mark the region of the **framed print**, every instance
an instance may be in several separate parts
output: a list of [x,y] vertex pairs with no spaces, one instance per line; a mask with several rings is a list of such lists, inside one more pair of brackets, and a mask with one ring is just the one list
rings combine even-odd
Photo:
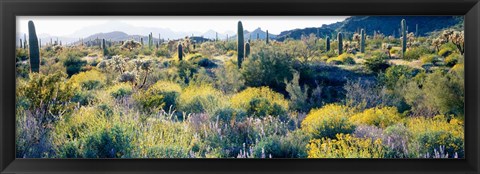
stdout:
[[294,1],[259,2],[247,1],[134,1],[19,1],[1,1],[1,108],[1,173],[10,173],[288,173],[478,173],[478,113],[478,79],[479,3],[475,0],[458,2],[449,0],[437,1]]

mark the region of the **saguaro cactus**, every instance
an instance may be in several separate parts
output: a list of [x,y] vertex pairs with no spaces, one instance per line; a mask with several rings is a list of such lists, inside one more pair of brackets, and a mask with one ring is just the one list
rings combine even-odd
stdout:
[[266,44],[270,43],[269,42],[269,34],[267,29],[266,31]]
[[219,33],[215,32],[215,40],[217,43],[218,39],[218,34]]
[[406,56],[405,55],[407,43],[407,35],[406,28],[407,26],[405,18],[404,20],[403,18],[401,22],[401,26],[402,42],[402,57]]
[[238,66],[240,69],[243,61],[244,55],[244,40],[243,29],[242,22],[240,21],[238,22],[237,33],[237,56]]
[[360,49],[361,53],[365,53],[365,33],[364,29],[361,29],[361,38]]
[[415,36],[418,37],[418,24],[416,24],[416,27]]
[[26,34],[24,34],[24,46],[23,44],[24,48],[25,49],[26,49],[28,45],[27,44],[28,41],[27,40]]
[[343,52],[343,36],[341,32],[340,31],[337,35],[338,45],[338,53],[340,56]]
[[30,63],[31,72],[39,72],[40,64],[40,55],[39,50],[38,39],[36,34],[35,27],[33,21],[29,21],[28,23],[29,37],[29,41]]
[[148,45],[149,49],[151,49],[153,45],[153,36],[151,32],[149,35]]
[[245,45],[245,55],[244,53],[245,57],[247,57],[248,59],[250,52],[250,46],[249,42],[246,42]]
[[108,55],[108,51],[105,39],[102,39],[102,44],[103,52],[103,56],[104,56]]
[[22,39],[20,39],[20,47],[18,48],[23,48]]
[[178,48],[178,57],[179,61],[181,61],[183,57],[183,48],[181,43],[179,41]]
[[327,52],[330,51],[330,37],[327,36],[326,39],[326,50]]

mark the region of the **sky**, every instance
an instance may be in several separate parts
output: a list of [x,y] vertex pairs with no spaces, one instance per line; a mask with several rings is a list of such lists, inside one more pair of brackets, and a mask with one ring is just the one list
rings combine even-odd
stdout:
[[[237,22],[241,19],[244,29],[251,31],[259,27],[263,30],[268,30],[273,34],[278,34],[282,31],[300,28],[315,27],[319,27],[324,24],[329,24],[344,20],[347,16],[241,16],[152,16],[134,16],[130,17],[110,16],[90,16],[86,17],[78,16],[17,16],[17,33],[28,33],[28,21],[33,19],[38,34],[46,34],[54,36],[71,36],[78,32],[89,28],[89,32],[93,27],[103,25],[113,21],[124,23],[137,27],[168,28],[177,32],[205,32],[209,30],[213,30],[221,33],[236,32]],[[121,29],[115,28],[111,28],[112,31],[121,31]],[[139,34],[137,33],[126,33],[129,34]]]

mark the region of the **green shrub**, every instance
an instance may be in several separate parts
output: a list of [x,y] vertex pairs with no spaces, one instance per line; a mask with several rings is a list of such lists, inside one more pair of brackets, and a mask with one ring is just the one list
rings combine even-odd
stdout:
[[268,86],[273,89],[277,91],[284,90],[285,88],[284,79],[292,79],[293,71],[292,66],[293,59],[285,54],[284,50],[278,49],[270,45],[266,45],[260,44],[253,47],[252,45],[252,49],[250,57],[244,61],[242,65],[241,72],[245,80],[245,85],[248,86],[255,87]]
[[405,101],[412,107],[412,111],[415,115],[428,116],[433,116],[439,114],[446,114],[448,115],[453,114],[462,117],[464,114],[464,99],[465,95],[464,86],[464,79],[463,74],[458,74],[453,71],[447,73],[440,70],[438,70],[427,75],[424,80],[419,82],[415,81],[410,81],[407,87],[408,93],[404,93]]
[[235,109],[231,107],[225,107],[217,110],[214,115],[217,116],[211,118],[212,121],[216,121],[217,117],[221,123],[228,124],[232,124],[235,122],[242,122],[248,116],[247,113],[239,109]]
[[16,51],[16,60],[17,62],[24,61],[28,60],[29,58],[29,54],[27,49],[17,48]]
[[432,54],[424,54],[426,55],[422,55],[420,58],[421,62],[424,64],[430,63],[435,64],[437,60],[438,59],[436,55]]
[[106,77],[105,75],[98,71],[94,70],[89,70],[91,71],[82,72],[78,74],[73,75],[70,79],[73,83],[78,85],[82,87],[83,89],[90,90],[100,88],[105,85]]
[[385,74],[383,74],[383,82],[386,86],[388,89],[395,90],[398,85],[405,84],[413,78],[419,71],[412,68],[408,66],[402,65],[395,65],[386,69]]
[[147,111],[152,111],[162,109],[166,111],[170,111],[170,108],[175,109],[176,107],[175,102],[176,104],[177,99],[180,95],[182,89],[180,85],[176,83],[168,81],[158,81],[153,85],[149,87],[146,91],[139,92],[133,96],[134,100],[138,103],[139,107]]
[[209,68],[216,67],[216,64],[214,62],[207,58],[203,58],[199,60],[195,63],[202,67]]
[[311,135],[315,138],[320,138],[324,137],[331,138],[336,138],[336,135],[340,133],[348,134],[353,132],[355,130],[355,126],[348,121],[348,120],[353,113],[351,109],[346,106],[334,104],[328,104],[321,108],[312,110],[302,122],[301,125],[301,129]]
[[81,68],[87,64],[87,61],[83,60],[74,53],[69,53],[71,52],[67,53],[66,58],[64,61],[64,66],[66,67],[67,73],[69,77],[80,72],[83,69]]
[[87,158],[127,158],[131,156],[132,149],[133,147],[131,143],[132,137],[126,131],[126,130],[118,125],[116,125],[111,128],[106,128],[102,130],[97,132],[93,132],[91,135],[86,138],[84,149],[84,156]]
[[30,74],[29,80],[27,81],[25,85],[20,86],[17,90],[17,100],[26,102],[26,109],[31,111],[36,114],[33,116],[40,121],[46,124],[58,120],[60,114],[71,110],[71,100],[74,96],[76,91],[80,91],[77,87],[66,80],[66,74],[62,72],[57,72],[49,75],[38,74],[36,73]]
[[276,158],[307,158],[307,151],[306,147],[310,138],[301,131],[295,131],[291,132],[285,136],[280,136],[276,135],[267,137],[263,139],[255,145],[254,150],[254,156],[257,158],[271,158],[269,157]]
[[155,53],[156,56],[159,57],[167,57],[167,58],[171,57],[171,55],[167,47],[161,46]]
[[374,52],[371,57],[366,59],[365,64],[366,67],[370,70],[374,72],[380,72],[384,71],[390,66],[387,62],[386,59],[388,59],[388,55],[383,52],[379,51],[381,52]]
[[346,53],[344,53],[335,58],[329,58],[327,61],[328,64],[341,65],[350,65],[355,64],[355,62],[353,58],[353,55]]
[[238,69],[236,64],[231,61],[226,61],[223,66],[219,66],[221,67],[215,69],[215,78],[216,76],[215,84],[216,88],[228,94],[229,93],[234,93],[240,91],[244,86],[245,81],[244,80],[242,74],[239,69]]
[[460,59],[463,58],[460,54],[456,53],[452,53],[454,54],[451,54],[445,58],[445,64],[450,67],[452,67],[459,62]]
[[80,150],[80,144],[79,142],[75,140],[76,141],[69,141],[65,143],[61,144],[58,150],[57,156],[60,158],[82,158],[83,156],[83,155]]
[[188,113],[215,113],[216,110],[227,104],[225,98],[224,94],[216,89],[209,85],[193,85],[185,88],[179,97],[177,101],[177,105],[180,111]]
[[455,52],[457,49],[456,45],[450,42],[446,43],[442,45],[441,46],[438,52],[438,55],[444,57],[446,57]]
[[463,158],[465,154],[464,153],[464,127],[463,122],[456,119],[449,120],[444,116],[440,115],[432,118],[418,117],[406,119],[406,123],[407,127],[412,133],[413,141],[415,143],[410,146],[418,145],[415,147],[418,147],[417,156],[424,157],[428,153],[431,157],[435,154],[434,151],[439,151],[441,146],[444,147],[445,153],[449,153],[448,154],[450,158],[454,156],[456,152],[459,158]]
[[410,48],[406,51],[404,56],[403,59],[408,60],[418,60],[421,56],[425,54],[429,54],[431,53],[429,49],[425,47],[412,47],[414,48]]
[[71,100],[72,102],[80,104],[82,106],[84,106],[90,104],[94,102],[96,97],[92,92],[87,91],[83,91],[79,90],[80,91],[76,91],[75,94]]
[[110,95],[111,96],[116,99],[120,99],[130,95],[134,92],[131,91],[133,90],[132,85],[125,83],[119,83],[113,86],[108,89],[107,90],[107,91]]

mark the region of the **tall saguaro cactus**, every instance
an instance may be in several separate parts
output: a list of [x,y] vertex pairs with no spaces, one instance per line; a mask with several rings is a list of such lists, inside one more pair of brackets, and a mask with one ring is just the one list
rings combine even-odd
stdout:
[[416,27],[415,36],[418,37],[418,24],[416,24]]
[[237,33],[237,56],[238,66],[240,69],[243,61],[244,55],[244,40],[243,29],[242,22],[240,21],[238,22]]
[[149,49],[151,49],[153,45],[153,35],[151,32],[149,35],[148,45]]
[[103,55],[104,56],[108,55],[108,51],[105,39],[102,39],[102,43]]
[[183,55],[183,48],[181,43],[179,41],[178,46],[178,57],[179,61],[182,61]]
[[401,22],[401,26],[402,42],[402,57],[405,57],[406,48],[407,44],[407,35],[406,28],[407,26],[405,18],[404,20],[403,18]]
[[245,57],[247,57],[248,59],[250,52],[250,46],[249,42],[246,42],[245,45],[245,55],[244,53]]
[[360,49],[361,53],[365,53],[365,38],[366,40],[365,35],[365,30],[363,29],[361,29],[361,38]]
[[330,37],[327,36],[326,39],[326,50],[327,52],[330,51]]
[[38,39],[36,34],[35,27],[33,21],[29,21],[28,23],[29,37],[29,42],[30,64],[31,72],[39,72],[40,64],[40,55],[39,50]]
[[23,44],[24,48],[25,50],[27,47],[27,41],[28,43],[27,38],[25,33],[24,36],[24,46]]
[[340,31],[337,35],[338,45],[338,53],[340,56],[343,52],[343,36],[341,32]]
[[266,44],[270,43],[269,42],[269,33],[267,29],[266,31]]

